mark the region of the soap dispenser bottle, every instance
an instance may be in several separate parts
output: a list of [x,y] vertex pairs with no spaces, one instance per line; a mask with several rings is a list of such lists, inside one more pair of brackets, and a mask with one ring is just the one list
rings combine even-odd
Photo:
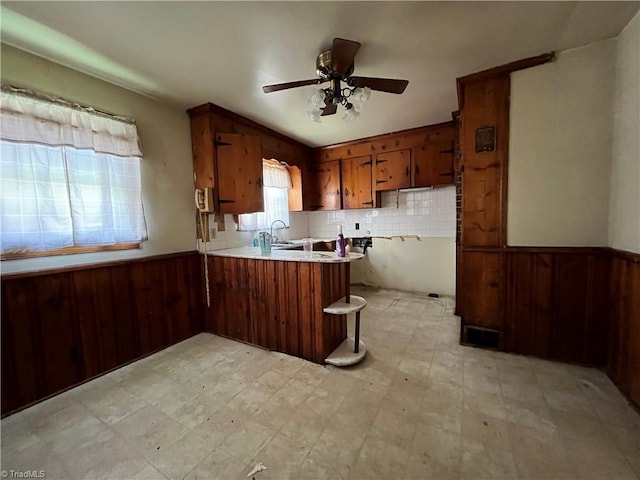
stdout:
[[342,225],[338,225],[338,234],[336,244],[336,252],[337,256],[341,258],[345,258],[346,256],[346,243],[342,230]]

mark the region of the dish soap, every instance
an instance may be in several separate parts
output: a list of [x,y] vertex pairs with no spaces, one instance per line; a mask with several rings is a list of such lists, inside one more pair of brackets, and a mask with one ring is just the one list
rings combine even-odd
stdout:
[[342,230],[342,225],[338,225],[338,234],[336,244],[336,251],[337,257],[344,258],[346,257],[346,243]]

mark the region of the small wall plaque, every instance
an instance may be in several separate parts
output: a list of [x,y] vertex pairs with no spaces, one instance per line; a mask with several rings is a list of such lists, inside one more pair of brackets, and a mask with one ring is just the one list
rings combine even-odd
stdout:
[[475,142],[475,153],[490,152],[495,150],[495,126],[487,126],[476,129]]

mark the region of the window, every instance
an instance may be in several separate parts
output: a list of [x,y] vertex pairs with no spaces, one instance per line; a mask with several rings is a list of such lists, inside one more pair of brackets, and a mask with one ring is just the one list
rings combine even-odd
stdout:
[[264,212],[260,212],[249,214],[243,214],[239,215],[239,224],[238,229],[242,231],[249,231],[269,229],[273,221],[278,220],[282,220],[288,227],[290,224],[289,215],[288,194],[288,190],[291,186],[291,180],[287,167],[272,159],[270,160],[263,160],[263,180]]
[[3,85],[0,136],[0,218],[2,259],[125,248],[137,248],[147,235],[141,196],[140,153],[135,124],[55,100],[36,97]]

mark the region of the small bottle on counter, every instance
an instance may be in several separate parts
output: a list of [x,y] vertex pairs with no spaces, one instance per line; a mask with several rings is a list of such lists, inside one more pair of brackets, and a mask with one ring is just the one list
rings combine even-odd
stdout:
[[271,237],[269,233],[267,232],[260,232],[258,237],[261,254],[270,254],[271,252]]
[[338,257],[342,258],[346,257],[346,243],[342,230],[342,225],[338,225],[338,234],[336,244],[336,253]]

